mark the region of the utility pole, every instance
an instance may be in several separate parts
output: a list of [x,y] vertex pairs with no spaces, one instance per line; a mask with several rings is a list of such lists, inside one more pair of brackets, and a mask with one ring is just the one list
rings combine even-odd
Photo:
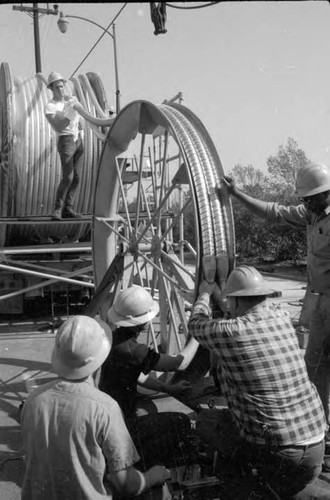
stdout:
[[18,6],[14,5],[12,8],[14,10],[26,12],[33,15],[34,39],[35,53],[35,57],[36,73],[42,72],[41,63],[40,38],[39,31],[39,14],[47,14],[58,15],[58,9],[59,9],[58,5],[54,5],[53,9],[49,9],[47,3],[47,8],[39,8],[37,3],[33,3],[33,7],[26,7],[22,5]]
[[40,44],[39,25],[38,8],[38,4],[34,2],[33,7],[33,17],[34,37],[35,51],[35,55],[36,73],[41,73],[42,69],[41,68],[41,61]]

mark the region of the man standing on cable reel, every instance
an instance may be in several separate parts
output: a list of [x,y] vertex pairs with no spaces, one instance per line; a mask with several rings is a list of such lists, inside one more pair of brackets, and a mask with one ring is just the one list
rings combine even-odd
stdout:
[[80,216],[74,211],[73,206],[76,192],[80,182],[80,174],[82,167],[84,150],[83,141],[83,131],[80,122],[81,119],[79,114],[72,106],[78,102],[77,97],[70,97],[65,94],[65,80],[58,72],[51,72],[48,79],[48,87],[53,93],[53,98],[45,107],[45,116],[57,135],[57,147],[61,160],[62,174],[62,178],[58,186],[56,194],[54,211],[52,217],[55,220],[61,220],[61,218],[75,218]]

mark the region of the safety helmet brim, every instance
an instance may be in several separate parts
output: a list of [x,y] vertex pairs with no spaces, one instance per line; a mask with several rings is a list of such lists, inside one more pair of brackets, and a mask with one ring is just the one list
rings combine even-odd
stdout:
[[74,367],[65,363],[61,357],[60,351],[55,344],[52,352],[51,361],[53,371],[62,378],[73,380],[77,380],[85,378],[94,373],[103,363],[106,359],[111,349],[112,341],[112,333],[108,324],[101,320],[96,320],[105,332],[105,336],[98,352],[96,356],[84,365],[79,367]]
[[330,183],[328,184],[318,188],[312,189],[307,189],[309,188],[303,189],[299,188],[301,189],[295,191],[295,195],[299,198],[311,197],[312,196],[323,193],[327,191],[330,191]]
[[58,73],[54,72],[49,75],[48,80],[47,88],[50,89],[51,89],[52,84],[58,81],[63,81],[63,83],[66,83],[67,80],[62,77],[63,76]]
[[250,289],[248,288],[229,293],[225,294],[227,297],[234,296],[242,297],[247,296],[267,296],[272,294],[276,291],[271,289],[263,287],[259,287],[261,288],[256,288]]
[[295,195],[299,198],[310,197],[330,190],[330,170],[328,166],[324,165],[314,164],[312,163],[299,170],[297,174],[295,190]]
[[57,79],[53,81],[47,85],[47,88],[51,90],[52,88],[53,83],[57,82],[58,81],[63,81],[63,83],[66,83],[66,80],[64,79],[58,78],[60,79]]
[[150,321],[155,317],[156,317],[159,311],[159,305],[157,301],[153,301],[153,306],[149,309],[147,313],[139,316],[123,316],[116,311],[114,306],[111,307],[107,314],[107,318],[110,323],[112,323],[118,327],[126,327],[137,326],[146,323]]
[[268,287],[259,271],[252,266],[246,265],[240,265],[232,271],[228,278],[224,292],[227,297],[234,296],[240,297],[257,296],[265,296],[270,295],[275,291]]

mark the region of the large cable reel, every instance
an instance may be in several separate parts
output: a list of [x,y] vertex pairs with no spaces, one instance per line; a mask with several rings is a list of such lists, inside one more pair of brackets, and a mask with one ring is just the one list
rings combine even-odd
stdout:
[[[79,225],[70,223],[37,225],[29,224],[11,224],[12,219],[19,219],[50,216],[53,210],[56,190],[61,178],[61,166],[56,144],[56,135],[44,116],[44,107],[52,97],[52,92],[48,89],[46,77],[40,73],[27,78],[12,76],[8,63],[2,63],[0,67],[0,217],[8,219],[8,224],[4,223],[0,224],[0,246],[6,246],[28,244],[32,242],[46,242],[50,239],[57,241],[76,241],[88,234],[90,227],[89,223]],[[81,179],[76,198],[76,210],[89,215],[91,211],[98,163],[108,128],[113,120],[109,118],[109,110],[104,89],[99,76],[95,73],[90,72],[72,78],[66,82],[66,90],[69,95],[76,95],[84,110],[83,128],[85,133],[84,144],[85,151],[81,175]]]
[[[108,298],[100,312],[103,316],[118,290],[134,284],[141,285],[148,288],[161,307],[159,317],[149,328],[149,342],[171,354],[181,350],[185,341],[189,311],[196,296],[198,284],[203,275],[211,281],[215,276],[224,285],[235,259],[234,227],[232,209],[228,195],[224,191],[220,200],[214,191],[224,173],[217,151],[203,124],[189,109],[177,103],[156,105],[146,101],[136,101],[127,105],[119,114],[108,133],[100,159],[94,202],[92,239],[95,286],[101,288],[105,276],[113,266]],[[121,270],[113,264],[120,254],[122,258]],[[190,230],[185,229],[189,221]]]

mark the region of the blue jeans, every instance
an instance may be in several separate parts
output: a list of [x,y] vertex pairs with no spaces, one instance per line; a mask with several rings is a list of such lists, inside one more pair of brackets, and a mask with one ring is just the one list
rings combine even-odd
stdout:
[[268,486],[283,500],[287,500],[310,499],[311,486],[314,481],[321,473],[324,454],[325,443],[324,440],[319,443],[307,446],[296,446],[280,447],[276,449],[271,449],[249,446],[247,457],[254,461],[258,472]]
[[323,345],[324,341],[330,334],[330,297],[323,295],[319,295],[312,311],[309,326],[309,337],[305,355],[305,360],[309,377],[316,387],[320,396],[324,408],[327,421],[330,425],[330,358],[325,355],[323,351]]
[[84,147],[80,135],[77,141],[74,141],[73,135],[62,135],[64,136],[59,136],[57,146],[61,161],[62,173],[62,178],[56,192],[55,209],[66,207],[72,207],[75,197],[76,192],[80,182],[80,173],[83,162]]

